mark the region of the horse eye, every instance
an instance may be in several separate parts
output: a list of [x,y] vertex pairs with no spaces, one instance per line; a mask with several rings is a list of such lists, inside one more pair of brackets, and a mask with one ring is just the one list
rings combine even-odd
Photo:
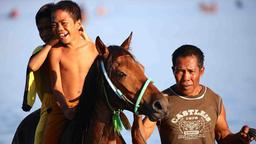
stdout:
[[126,74],[120,71],[116,71],[116,76],[120,78],[122,78],[126,76]]

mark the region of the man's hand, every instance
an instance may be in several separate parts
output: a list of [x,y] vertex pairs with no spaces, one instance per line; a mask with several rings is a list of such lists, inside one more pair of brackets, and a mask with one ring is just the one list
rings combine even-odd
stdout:
[[240,133],[241,137],[242,137],[243,141],[248,142],[248,143],[254,140],[255,140],[256,134],[256,129],[250,128],[249,127],[245,125],[245,126],[242,127],[239,133]]
[[256,140],[256,129],[252,128],[250,128],[248,134],[251,140]]
[[134,113],[134,119],[131,131],[132,136],[132,140],[133,144],[144,144],[145,142],[145,135],[143,129],[140,127],[143,126],[142,117],[141,115],[135,115]]

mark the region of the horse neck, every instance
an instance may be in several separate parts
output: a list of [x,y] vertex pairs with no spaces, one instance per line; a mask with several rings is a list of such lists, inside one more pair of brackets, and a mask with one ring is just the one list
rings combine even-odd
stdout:
[[97,88],[95,92],[94,90],[93,96],[95,97],[94,101],[95,100],[93,109],[93,113],[91,115],[90,119],[90,123],[89,128],[87,134],[88,134],[87,138],[89,138],[89,143],[102,143],[106,144],[111,143],[115,143],[115,138],[117,135],[114,131],[114,127],[112,121],[113,112],[112,111],[109,107],[107,102],[106,97],[104,90],[104,89],[107,90],[106,86],[107,84],[108,83],[104,82],[104,77],[100,74],[98,74],[97,84]]
[[90,143],[107,143],[105,144],[111,143],[115,143],[115,139],[116,135],[114,132],[114,128],[112,122],[112,112],[102,98],[100,98],[96,103],[94,109],[94,113],[92,119],[91,117],[91,122],[88,131],[88,136]]
[[99,98],[95,105],[95,119],[98,119],[105,122],[105,123],[109,123],[111,122],[112,114],[113,113],[110,109],[105,101],[105,99],[104,101],[101,97],[100,100]]

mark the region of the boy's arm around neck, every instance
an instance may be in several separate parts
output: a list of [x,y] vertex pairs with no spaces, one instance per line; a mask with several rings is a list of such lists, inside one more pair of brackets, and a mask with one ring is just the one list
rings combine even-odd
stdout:
[[52,40],[44,45],[41,50],[40,50],[36,53],[32,55],[29,61],[28,66],[29,70],[32,71],[37,71],[42,65],[45,61],[47,57],[49,52],[53,46],[57,44],[60,41],[57,39],[52,39]]

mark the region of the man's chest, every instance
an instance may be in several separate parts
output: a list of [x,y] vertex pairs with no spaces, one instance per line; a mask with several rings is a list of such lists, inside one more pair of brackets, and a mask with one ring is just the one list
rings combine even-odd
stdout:
[[[204,101],[194,102],[187,102],[183,101],[181,102],[173,100],[175,101],[175,102],[171,104],[168,115],[160,122],[160,131],[163,135],[168,136],[164,138],[169,140],[167,141],[184,141],[184,142],[193,140],[194,141],[195,141],[206,139],[213,139],[215,125],[217,117],[216,112],[216,108],[208,105],[204,105]],[[164,133],[168,133],[168,135],[166,134]]]

